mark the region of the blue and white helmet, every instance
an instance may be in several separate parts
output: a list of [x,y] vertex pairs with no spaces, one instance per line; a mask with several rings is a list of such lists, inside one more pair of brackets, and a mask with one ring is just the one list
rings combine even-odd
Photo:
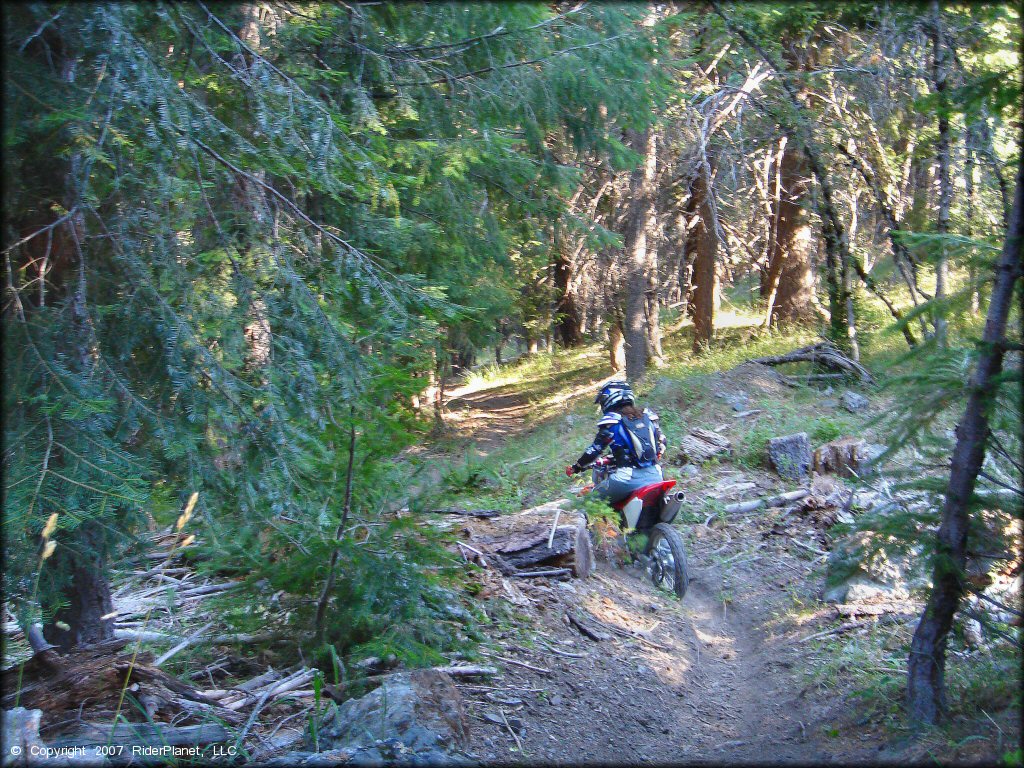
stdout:
[[611,381],[600,389],[595,399],[595,403],[599,405],[603,413],[608,413],[610,409],[617,405],[624,404],[634,405],[635,401],[635,396],[627,381]]

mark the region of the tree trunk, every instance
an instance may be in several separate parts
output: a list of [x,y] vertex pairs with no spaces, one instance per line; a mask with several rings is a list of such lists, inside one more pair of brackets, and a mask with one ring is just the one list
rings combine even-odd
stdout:
[[695,256],[693,266],[693,310],[694,332],[693,348],[695,352],[710,347],[714,328],[714,319],[720,305],[720,279],[718,257],[718,237],[715,229],[713,205],[708,180],[714,172],[714,154],[709,157],[709,167],[698,172],[692,190],[697,201],[699,220],[693,232],[695,239]]
[[563,346],[569,348],[576,347],[582,344],[584,339],[580,307],[574,284],[575,271],[572,256],[563,252],[559,253],[554,266],[554,285],[557,298],[555,322],[558,338]]
[[782,148],[778,175],[781,191],[773,247],[769,260],[766,298],[766,315],[774,325],[807,320],[813,316],[813,300],[814,284],[811,263],[813,248],[813,231],[804,205],[806,201],[808,173],[803,154],[798,147],[788,144]]
[[681,213],[680,219],[685,217],[685,226],[683,240],[683,253],[680,264],[678,277],[682,303],[681,314],[692,318],[694,313],[693,296],[693,271],[697,252],[699,217],[698,191],[695,189],[696,179],[690,182],[689,196]]
[[[44,626],[44,636],[47,641],[66,652],[78,645],[93,644],[113,638],[113,618],[109,616],[113,611],[112,597],[107,575],[106,545],[103,527],[98,521],[89,519],[83,521],[69,536],[69,542],[57,546],[54,556],[53,569],[69,574],[70,584],[62,593],[67,606],[54,615],[55,623]],[[60,629],[55,622],[64,622],[68,629]]]
[[970,382],[968,399],[964,414],[956,429],[957,441],[952,455],[950,477],[945,495],[933,574],[933,588],[913,638],[908,663],[907,703],[910,717],[918,723],[936,724],[945,712],[944,668],[947,637],[964,590],[963,580],[969,524],[969,506],[984,459],[989,431],[988,418],[995,399],[995,381],[1000,377],[1005,349],[1005,334],[1016,282],[1021,277],[1024,228],[1024,162],[1019,162],[1015,194],[1009,229],[998,264],[977,365]]
[[935,309],[935,333],[937,342],[941,347],[946,345],[947,321],[942,303],[946,297],[949,271],[947,248],[943,237],[948,233],[949,225],[952,189],[950,177],[950,128],[947,110],[946,86],[947,66],[947,45],[939,0],[933,0],[933,27],[932,31],[933,53],[933,87],[938,100],[938,134],[937,151],[939,186],[939,205],[937,231],[940,237],[939,243],[940,253],[936,266]]
[[657,253],[655,249],[652,261],[652,270],[649,275],[648,288],[645,295],[645,323],[647,339],[649,360],[657,365],[664,364],[660,324],[660,308],[658,284]]
[[[69,627],[64,631],[54,623],[43,627],[46,640],[66,651],[77,645],[99,642],[113,638],[113,618],[101,619],[113,611],[107,572],[108,541],[105,533],[108,524],[87,515],[56,549],[52,569],[69,580],[61,587],[61,596],[66,605],[53,618]],[[95,351],[89,317],[86,278],[86,258],[83,246],[87,234],[83,215],[79,212],[69,218],[64,227],[67,237],[54,237],[54,244],[67,253],[54,253],[54,264],[61,262],[75,266],[74,278],[68,270],[65,285],[72,321],[72,333],[67,340],[70,366],[81,378],[91,378],[94,373]],[[88,162],[75,150],[70,156],[63,177],[64,184],[63,205],[67,211],[75,210],[83,197],[83,186],[88,175]],[[68,83],[75,83],[78,60],[69,55],[61,63],[61,77]],[[55,464],[64,462],[64,451],[59,449],[50,461]]]
[[[975,192],[975,152],[972,145],[975,132],[972,127],[968,127],[965,143],[965,170],[964,175],[966,198],[965,223],[965,235],[968,239],[973,237],[974,198]],[[970,294],[970,311],[973,317],[980,313],[980,300],[977,282],[977,271],[972,259],[968,264],[968,278]]]
[[646,296],[652,271],[651,266],[655,261],[653,235],[655,224],[655,178],[657,141],[655,132],[649,128],[641,133],[630,131],[628,136],[631,147],[643,155],[643,162],[630,175],[630,211],[627,217],[625,237],[626,273],[626,304],[624,331],[627,378],[635,382],[641,379],[646,372],[649,360],[649,338],[647,325],[649,321],[646,310]]
[[608,339],[609,337],[609,353],[611,370],[613,374],[618,374],[626,370],[626,358],[625,343],[621,320],[615,317],[609,324]]
[[759,288],[761,297],[766,303],[763,327],[770,327],[782,261],[772,258],[776,251],[779,223],[781,215],[782,189],[781,163],[788,139],[783,135],[779,140],[777,152],[769,152],[766,158],[766,196],[770,196],[767,213],[771,215],[764,254],[764,268],[761,272]]
[[[846,326],[845,326],[847,346],[852,360],[859,361],[859,345],[857,337],[854,298],[854,278],[852,266],[848,257],[844,257],[841,262],[842,296],[844,305]],[[851,207],[851,218],[849,234],[849,241],[851,250],[856,236],[857,216],[857,196],[852,194],[850,203]],[[847,251],[843,256],[847,256],[851,251]]]

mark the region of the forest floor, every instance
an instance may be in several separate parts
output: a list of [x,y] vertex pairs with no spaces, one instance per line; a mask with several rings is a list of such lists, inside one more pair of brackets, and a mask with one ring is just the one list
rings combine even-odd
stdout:
[[[1009,742],[982,737],[955,743],[945,733],[914,739],[902,728],[893,729],[891,713],[856,704],[844,675],[864,660],[827,645],[839,637],[868,646],[883,624],[888,645],[908,643],[921,607],[912,601],[898,614],[850,622],[819,600],[835,511],[764,511],[742,517],[715,513],[724,503],[783,491],[778,477],[757,466],[713,464],[679,480],[695,508],[681,525],[689,556],[690,587],[682,602],[653,587],[614,540],[598,546],[598,569],[590,579],[562,582],[534,579],[504,580],[484,609],[496,620],[485,627],[491,647],[483,653],[503,671],[486,685],[459,682],[473,719],[472,753],[486,762],[600,763],[693,762],[897,763],[931,759],[984,764],[1012,749],[1014,724],[1001,717]],[[453,391],[449,405],[457,436],[480,454],[497,454],[511,442],[544,454],[545,433],[528,419],[532,405],[527,390],[502,383]],[[713,375],[712,391],[742,388],[785,409],[786,388],[728,372]],[[580,635],[566,618],[567,611],[587,614],[616,629],[609,639],[595,642]],[[598,381],[585,374],[571,389],[576,394],[593,391]],[[715,407],[704,416],[737,424],[727,408]],[[528,492],[522,505],[553,500]],[[562,469],[537,463],[532,472],[550,474]],[[728,430],[733,424],[692,424]],[[668,466],[666,476],[679,478],[679,470]]]
[[[736,339],[715,356],[696,358],[667,346],[677,363],[655,371],[640,392],[641,401],[657,410],[670,443],[664,470],[688,495],[676,524],[686,543],[691,586],[682,600],[653,588],[611,529],[598,534],[596,572],[588,579],[505,578],[491,568],[468,569],[477,583],[462,599],[487,614],[473,629],[484,636],[477,660],[499,671],[478,681],[456,678],[471,720],[469,752],[484,763],[916,763],[993,764],[1019,744],[1019,653],[971,649],[953,637],[947,662],[953,725],[915,736],[906,727],[901,710],[907,650],[922,604],[912,599],[878,613],[824,603],[821,598],[837,518],[835,504],[819,502],[853,490],[848,481],[824,475],[802,483],[816,502],[735,514],[726,505],[795,489],[762,465],[765,439],[806,430],[815,446],[844,434],[877,440],[878,419],[891,411],[892,395],[871,389],[866,413],[844,411],[831,388],[791,387],[766,367],[740,365],[746,358],[806,344],[806,337]],[[603,352],[590,348],[527,360],[476,374],[448,394],[445,429],[404,454],[410,470],[423,469],[410,489],[410,507],[521,510],[572,495],[581,483],[561,473],[593,437],[593,392],[607,377]],[[228,729],[256,760],[298,748],[318,694],[305,662],[285,669],[286,659],[255,649],[261,638],[235,634],[172,661],[169,670],[234,712]],[[216,597],[238,585],[199,574],[187,559],[169,559],[174,530],[152,532],[155,550],[123,565],[116,586],[117,631],[167,650],[181,637],[195,638],[223,624]],[[732,441],[732,452],[696,467],[677,456],[679,439],[696,426],[712,429]],[[571,613],[608,630],[604,639],[587,639],[566,618]],[[44,739],[65,726],[63,708],[44,716]],[[6,653],[27,659],[25,639],[8,635]],[[115,685],[102,705],[110,709],[119,692]],[[112,712],[95,710],[93,720],[107,723]],[[739,410],[731,399],[741,395],[750,403]]]

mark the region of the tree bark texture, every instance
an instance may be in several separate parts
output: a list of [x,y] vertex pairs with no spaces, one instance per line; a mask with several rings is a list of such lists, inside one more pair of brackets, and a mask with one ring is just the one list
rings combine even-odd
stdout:
[[611,368],[613,374],[617,374],[626,370],[626,352],[624,336],[621,322],[617,317],[609,324],[608,337],[609,360]]
[[814,247],[813,232],[805,206],[809,173],[803,153],[791,142],[781,150],[782,157],[778,172],[781,191],[774,240],[769,259],[766,293],[766,314],[772,324],[805,321],[813,316],[814,279],[811,264]]
[[[950,175],[950,128],[946,95],[947,61],[948,52],[940,4],[939,0],[933,0],[933,23],[932,27],[933,57],[933,88],[938,100],[938,133],[937,150],[939,193],[939,210],[936,230],[941,237],[948,234],[952,191]],[[942,303],[946,296],[948,280],[948,256],[945,242],[941,238],[939,242],[940,254],[935,270],[936,276],[935,298],[936,302],[935,327],[936,341],[941,345],[946,345],[947,321]]]
[[695,243],[692,281],[694,286],[693,291],[694,351],[705,349],[710,345],[714,328],[714,319],[720,305],[720,270],[718,256],[718,237],[714,222],[714,213],[712,209],[711,190],[708,184],[708,179],[714,171],[714,155],[708,158],[711,167],[698,172],[692,188],[696,201],[699,220],[692,232]]
[[[59,572],[64,572],[69,579],[69,583],[62,593],[67,606],[54,615],[55,622],[44,626],[44,636],[47,641],[66,652],[77,646],[97,643],[113,638],[113,605],[110,587],[107,578],[106,547],[102,526],[95,520],[84,520],[71,534],[67,545],[59,545],[55,551],[53,567]],[[56,622],[63,622],[69,629],[60,629]]]
[[554,285],[557,298],[555,323],[559,340],[564,347],[578,347],[584,340],[581,309],[574,282],[575,272],[572,256],[563,252],[559,253],[554,266]]
[[[972,145],[974,131],[969,126],[965,143],[965,162],[964,177],[966,197],[965,222],[965,235],[969,238],[973,237],[974,198],[975,194],[975,152]],[[980,311],[980,299],[977,281],[977,271],[973,261],[968,263],[968,271],[970,291],[970,311],[973,316],[977,316]]]
[[656,257],[654,248],[655,208],[655,180],[657,137],[653,129],[649,128],[642,132],[628,132],[629,145],[643,156],[642,164],[630,174],[630,208],[625,227],[626,289],[624,328],[626,373],[629,380],[636,382],[645,375],[650,358],[648,328],[647,295]]
[[925,724],[936,724],[946,712],[944,672],[947,637],[964,591],[964,575],[969,524],[969,504],[985,457],[989,428],[988,421],[996,389],[994,385],[1002,370],[1006,329],[1013,299],[1014,287],[1022,272],[1022,236],[1024,232],[1024,162],[1018,165],[1016,190],[1009,229],[997,267],[978,362],[969,384],[969,392],[964,414],[956,429],[957,441],[952,454],[950,476],[945,495],[933,574],[933,587],[912,641],[908,665],[907,701],[909,714],[914,721]]

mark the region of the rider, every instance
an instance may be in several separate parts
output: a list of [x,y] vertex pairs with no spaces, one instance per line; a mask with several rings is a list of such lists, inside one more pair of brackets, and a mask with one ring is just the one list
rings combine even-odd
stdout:
[[602,412],[596,438],[573,465],[566,468],[567,477],[580,472],[595,461],[606,448],[611,448],[614,467],[612,474],[594,488],[592,492],[612,503],[622,500],[638,488],[664,480],[659,462],[665,449],[666,441],[660,429],[658,415],[648,408],[638,409],[635,404],[635,395],[626,381],[611,381],[600,389],[595,400]]

